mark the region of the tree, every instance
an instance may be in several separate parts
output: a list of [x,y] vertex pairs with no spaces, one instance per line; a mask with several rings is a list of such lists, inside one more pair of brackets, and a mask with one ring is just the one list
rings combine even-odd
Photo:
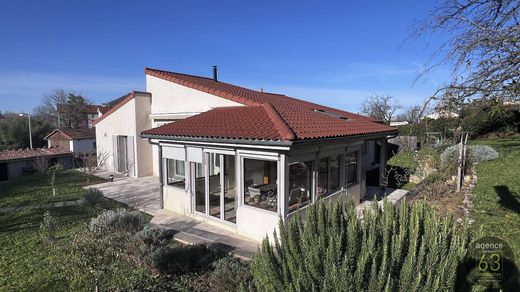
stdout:
[[397,119],[400,121],[405,121],[411,123],[415,123],[419,122],[420,119],[422,114],[421,109],[422,111],[422,107],[418,105],[414,105],[404,110],[404,112],[399,115]]
[[[29,138],[28,121],[26,117],[20,117],[16,114],[4,114],[4,118],[0,120],[0,150],[19,149],[29,147]],[[44,147],[47,143],[43,138],[52,130],[51,126],[37,117],[33,117],[31,121],[33,145],[34,148]]]
[[57,176],[64,170],[64,166],[62,164],[58,163],[55,164],[47,168],[46,172],[49,179],[50,186],[52,190],[52,195],[55,196],[56,194],[56,184],[55,186]]
[[443,0],[433,10],[429,18],[424,21],[415,32],[416,37],[441,33],[449,38],[438,48],[420,76],[425,76],[437,66],[443,64],[453,67],[451,81],[436,92],[430,99],[454,100],[458,103],[466,101],[471,98],[486,98],[504,100],[520,100],[520,1],[514,0]]
[[274,235],[274,245],[267,238],[263,240],[260,252],[255,255],[251,264],[254,283],[258,291],[450,291],[455,290],[459,265],[464,264],[468,242],[468,229],[456,230],[453,219],[449,218],[442,218],[424,203],[411,205],[403,202],[396,206],[386,202],[381,209],[374,203],[372,211],[365,211],[363,221],[357,218],[354,203],[334,203],[327,206],[325,202],[321,201],[306,208],[305,224],[298,215],[289,220],[287,227],[280,221],[280,235]]
[[87,99],[79,95],[75,95],[70,93],[67,97],[67,101],[62,107],[62,112],[60,112],[60,126],[62,127],[74,129],[79,128],[85,120],[85,111],[84,113],[85,108],[89,103]]
[[48,94],[44,95],[42,102],[43,103],[34,109],[34,115],[40,117],[42,121],[44,121],[49,124],[55,127],[59,128],[58,119],[58,113],[57,108],[63,105],[67,102],[67,98],[68,94],[62,89],[55,89],[54,91]]
[[379,95],[375,95],[369,96],[363,101],[361,108],[361,113],[362,113],[384,123],[389,124],[395,114],[397,110],[401,108],[399,104],[395,100],[394,96],[384,95]]

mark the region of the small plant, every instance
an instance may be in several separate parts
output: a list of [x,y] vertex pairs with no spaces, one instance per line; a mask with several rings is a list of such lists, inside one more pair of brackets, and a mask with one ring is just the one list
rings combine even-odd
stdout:
[[89,207],[94,208],[99,205],[99,204],[105,200],[105,198],[103,195],[102,191],[96,188],[90,188],[83,191],[83,199],[84,201]]
[[58,223],[55,217],[52,216],[49,210],[47,210],[44,214],[42,223],[40,225],[40,234],[42,238],[43,239],[49,242],[53,242],[56,238],[56,234],[58,229]]
[[49,167],[48,167],[46,172],[49,178],[50,188],[51,186],[52,191],[52,195],[55,196],[56,194],[56,189],[55,185],[57,176],[64,170],[64,166],[62,164],[58,163],[57,163],[53,165]]
[[472,161],[477,162],[489,161],[498,159],[499,155],[497,151],[493,148],[487,145],[470,145],[470,151],[469,153]]
[[214,263],[214,270],[211,275],[211,286],[217,291],[239,291],[240,286],[247,287],[251,285],[252,279],[252,275],[250,269],[249,263],[233,257],[225,257]]

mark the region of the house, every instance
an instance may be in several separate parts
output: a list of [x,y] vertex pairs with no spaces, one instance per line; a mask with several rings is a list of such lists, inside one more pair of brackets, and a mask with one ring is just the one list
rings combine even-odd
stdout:
[[280,217],[286,219],[299,212],[304,212],[307,205],[320,199],[329,200],[349,198],[359,203],[366,191],[367,173],[379,184],[384,180],[387,138],[397,136],[397,129],[377,122],[364,116],[308,102],[280,94],[252,90],[220,81],[214,67],[213,78],[209,78],[146,68],[146,92],[133,92],[95,122],[98,150],[113,153],[114,158],[109,169],[128,173],[137,177],[151,175],[157,176],[161,184],[161,203],[163,208],[207,221],[247,237],[258,240],[275,230]]
[[27,175],[33,174],[40,170],[44,169],[49,166],[58,163],[62,164],[66,168],[72,168],[72,152],[66,149],[58,147],[54,147],[52,148],[31,149],[9,150],[0,152],[0,181],[12,179]]
[[85,154],[96,153],[95,129],[91,128],[86,129],[56,129],[43,138],[48,141],[48,147],[58,147],[66,150],[71,152],[76,156]]

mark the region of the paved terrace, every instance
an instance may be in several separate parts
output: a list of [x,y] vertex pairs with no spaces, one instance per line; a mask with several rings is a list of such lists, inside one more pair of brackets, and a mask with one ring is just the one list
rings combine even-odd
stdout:
[[[176,231],[174,238],[179,241],[186,244],[204,244],[212,246],[217,246],[239,257],[249,259],[255,254],[260,244],[230,231],[224,230],[207,222],[196,220],[185,215],[162,209],[160,209],[160,185],[157,177],[133,178],[112,174],[117,178],[112,182],[107,182],[86,187],[87,188],[97,188],[101,190],[106,197],[112,199],[149,214],[153,216],[150,224],[165,228],[171,229]],[[105,172],[101,172],[96,175],[106,178],[113,173]]]

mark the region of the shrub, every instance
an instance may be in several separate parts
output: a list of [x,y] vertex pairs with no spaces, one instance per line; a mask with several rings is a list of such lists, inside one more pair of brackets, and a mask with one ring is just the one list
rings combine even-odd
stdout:
[[146,258],[148,265],[163,274],[178,275],[188,272],[196,272],[208,267],[217,257],[204,245],[184,245],[175,243],[177,244],[172,244],[161,247],[149,254]]
[[44,213],[42,224],[41,222],[40,227],[40,234],[42,238],[43,239],[50,242],[54,241],[56,237],[56,235],[58,228],[58,223],[55,217],[52,216],[49,210]]
[[[475,162],[480,162],[493,160],[498,159],[499,155],[497,151],[491,147],[487,145],[467,145],[467,160],[466,165],[468,166]],[[459,154],[459,144],[453,145],[445,149],[440,155],[441,165],[449,170],[455,170],[458,164]]]
[[173,236],[175,231],[170,229],[162,228],[155,228],[148,230],[142,230],[136,234],[136,238],[143,243],[148,246],[162,246],[166,245]]
[[214,270],[211,275],[211,287],[216,291],[238,291],[241,285],[248,287],[252,281],[252,277],[250,269],[249,263],[233,257],[225,257],[214,263]]
[[258,291],[419,291],[454,290],[458,266],[466,255],[468,239],[468,230],[455,230],[452,218],[442,219],[423,203],[411,205],[403,202],[397,207],[387,202],[383,205],[384,212],[374,204],[374,211],[367,211],[362,221],[357,219],[354,204],[339,202],[327,206],[321,201],[308,207],[304,224],[302,219],[297,216],[289,220],[287,229],[280,220],[279,237],[275,233],[273,246],[267,238],[263,240],[260,252],[255,255],[251,264],[254,283]]
[[90,231],[97,232],[114,231],[112,230],[121,231],[125,231],[130,233],[134,233],[138,231],[143,229],[144,221],[139,211],[129,211],[122,209],[117,209],[116,211],[110,210],[103,211],[98,217],[91,219],[88,227]]
[[94,208],[99,205],[99,204],[105,200],[105,198],[103,195],[102,191],[96,188],[90,188],[83,191],[83,199],[88,206],[92,208]]

